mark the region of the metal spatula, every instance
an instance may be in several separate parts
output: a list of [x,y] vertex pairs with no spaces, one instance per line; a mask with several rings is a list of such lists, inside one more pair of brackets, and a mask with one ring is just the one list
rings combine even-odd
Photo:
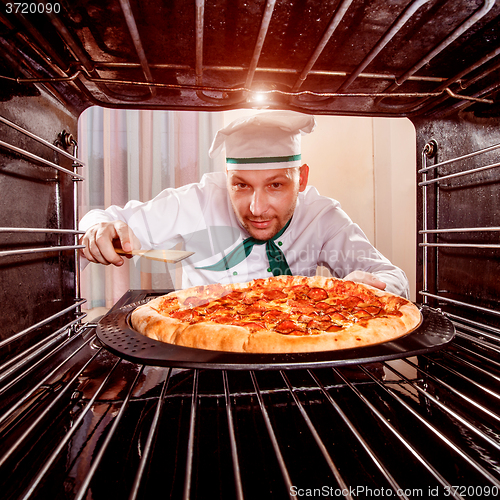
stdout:
[[119,254],[128,254],[135,255],[149,259],[159,261],[174,263],[181,261],[190,256],[194,254],[194,252],[183,251],[179,250],[161,250],[157,249],[153,250],[133,250],[130,252],[126,252],[121,249],[115,248],[115,251]]

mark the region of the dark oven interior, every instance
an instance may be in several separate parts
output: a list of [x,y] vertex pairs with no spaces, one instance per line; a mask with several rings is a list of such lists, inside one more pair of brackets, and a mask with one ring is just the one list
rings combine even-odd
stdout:
[[[500,4],[493,0],[470,0],[194,1],[148,2],[100,1],[1,3],[0,64],[0,284],[0,463],[2,498],[143,498],[160,493],[175,498],[272,498],[313,496],[357,498],[494,497],[500,488],[499,391],[500,372],[499,251],[500,176],[499,168]],[[439,350],[359,362],[284,366],[259,364],[247,370],[219,365],[186,367],[146,365],[107,347],[96,334],[96,323],[86,321],[79,292],[77,186],[86,175],[77,157],[77,119],[88,106],[215,111],[261,106],[319,114],[410,118],[417,131],[417,276],[418,302],[456,327],[455,339]],[[113,310],[162,292],[130,291]]]

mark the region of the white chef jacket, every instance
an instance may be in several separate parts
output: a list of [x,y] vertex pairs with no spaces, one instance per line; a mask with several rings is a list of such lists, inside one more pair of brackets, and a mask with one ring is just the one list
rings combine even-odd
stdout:
[[[80,230],[86,230],[96,223],[119,220],[126,222],[140,241],[143,249],[171,249],[180,242],[184,250],[196,253],[183,261],[183,288],[214,283],[244,282],[272,276],[266,253],[265,245],[255,245],[247,258],[232,268],[222,271],[211,271],[198,268],[217,263],[250,236],[237,219],[231,204],[226,185],[226,173],[218,172],[204,175],[199,183],[194,183],[178,188],[167,188],[149,202],[130,201],[122,208],[113,205],[105,210],[92,210],[83,217],[80,223]],[[287,229],[275,242],[283,252],[293,275],[314,276],[319,265],[329,269],[333,276],[342,278],[354,270],[360,270],[372,273],[387,284],[386,290],[405,297],[409,296],[408,281],[403,271],[395,266],[373,247],[357,224],[353,223],[337,201],[320,195],[314,187],[308,186],[304,191],[299,193],[295,211]]]

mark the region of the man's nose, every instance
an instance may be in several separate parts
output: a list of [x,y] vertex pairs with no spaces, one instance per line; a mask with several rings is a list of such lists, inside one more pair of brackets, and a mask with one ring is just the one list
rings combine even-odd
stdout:
[[265,193],[255,190],[252,195],[250,206],[250,210],[253,215],[258,217],[263,215],[267,212],[268,208],[268,202]]

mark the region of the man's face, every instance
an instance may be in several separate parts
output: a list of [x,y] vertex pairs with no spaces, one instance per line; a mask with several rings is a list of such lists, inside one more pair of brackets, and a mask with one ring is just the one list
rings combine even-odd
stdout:
[[306,188],[309,169],[307,165],[297,168],[265,170],[227,170],[227,185],[230,198],[234,211],[240,223],[252,237],[261,240],[266,240],[271,238],[281,230],[292,216],[296,205],[298,193]]

